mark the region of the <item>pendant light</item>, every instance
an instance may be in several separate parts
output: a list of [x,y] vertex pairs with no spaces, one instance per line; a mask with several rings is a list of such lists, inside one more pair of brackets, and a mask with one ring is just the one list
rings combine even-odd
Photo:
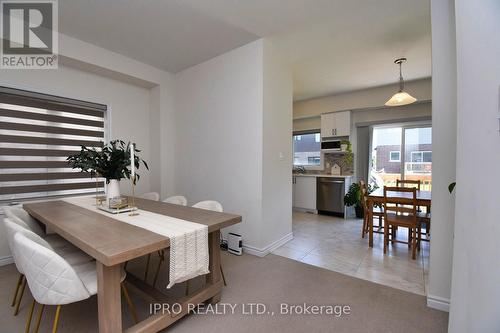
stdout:
[[406,92],[404,92],[404,82],[402,74],[402,63],[406,62],[408,60],[405,58],[399,58],[394,61],[395,64],[399,65],[399,75],[400,73],[399,82],[399,91],[390,98],[385,104],[387,106],[398,106],[407,105],[415,102],[418,100]]

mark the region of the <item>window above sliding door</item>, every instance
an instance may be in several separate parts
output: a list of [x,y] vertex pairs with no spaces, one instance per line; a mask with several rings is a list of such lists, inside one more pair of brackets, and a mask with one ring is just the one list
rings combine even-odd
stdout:
[[105,123],[106,109],[105,105],[81,101],[9,88],[0,87],[0,201],[8,201],[66,195],[82,194],[102,190],[104,185],[102,181],[90,178],[90,174],[79,172],[70,168],[66,160],[68,156],[80,150],[80,146],[98,147],[102,146],[105,136]]

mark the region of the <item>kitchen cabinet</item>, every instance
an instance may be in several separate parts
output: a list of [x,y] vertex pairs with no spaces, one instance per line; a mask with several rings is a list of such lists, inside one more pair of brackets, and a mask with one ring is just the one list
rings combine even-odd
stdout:
[[340,112],[336,112],[323,114],[321,116],[321,137],[343,137],[350,136],[351,121],[350,116],[350,111],[344,111]]
[[293,175],[293,207],[296,208],[308,211],[316,212],[316,177],[300,176]]

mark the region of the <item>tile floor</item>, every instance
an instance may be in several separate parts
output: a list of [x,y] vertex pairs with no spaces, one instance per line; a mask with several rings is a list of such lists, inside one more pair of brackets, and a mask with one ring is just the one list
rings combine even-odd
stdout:
[[[383,255],[383,234],[374,234],[374,247],[369,249],[367,236],[362,240],[361,235],[362,220],[354,219],[347,219],[293,211],[293,229],[294,239],[277,249],[272,253],[309,264],[388,286],[426,296],[428,277],[429,243],[423,241],[421,251],[416,260],[412,260],[408,245],[396,243],[389,246],[388,254]],[[406,235],[406,229],[399,232]]]

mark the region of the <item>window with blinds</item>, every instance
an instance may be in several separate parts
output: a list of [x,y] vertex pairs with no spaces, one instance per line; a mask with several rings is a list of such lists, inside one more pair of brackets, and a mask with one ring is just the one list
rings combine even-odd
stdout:
[[84,173],[71,169],[66,160],[68,156],[80,150],[81,145],[92,147],[102,147],[105,135],[104,130],[106,106],[104,105],[8,88],[0,87],[0,201],[10,201],[57,196],[82,194],[103,191],[104,183],[102,179],[91,178],[89,173]]

